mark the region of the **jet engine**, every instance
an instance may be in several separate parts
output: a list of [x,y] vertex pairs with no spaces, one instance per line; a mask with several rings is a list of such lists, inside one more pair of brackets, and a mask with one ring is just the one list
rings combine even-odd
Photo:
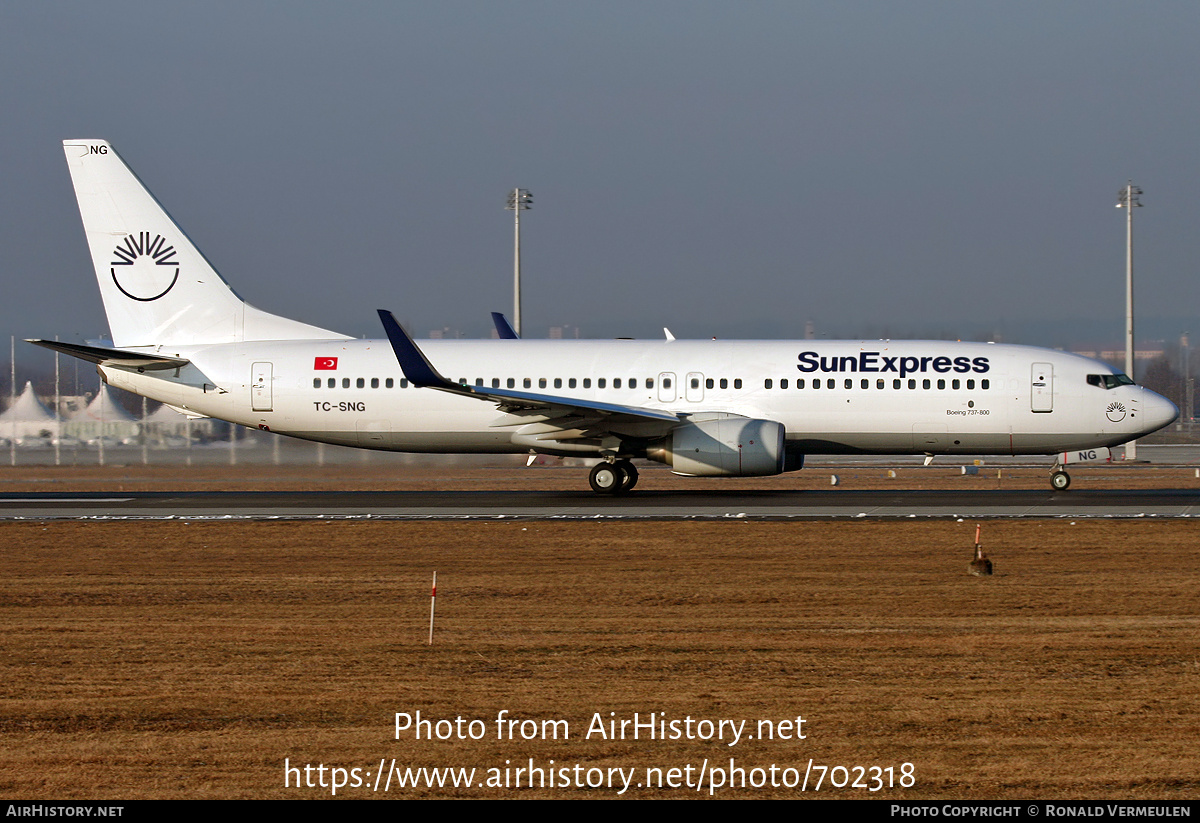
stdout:
[[785,427],[778,422],[722,413],[693,417],[689,422],[674,429],[661,441],[647,448],[647,458],[670,465],[675,474],[691,476],[765,476],[778,474],[792,467],[785,451]]

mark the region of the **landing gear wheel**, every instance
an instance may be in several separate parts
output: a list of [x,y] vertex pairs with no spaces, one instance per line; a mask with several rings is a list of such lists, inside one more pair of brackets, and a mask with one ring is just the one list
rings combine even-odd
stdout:
[[592,490],[599,494],[615,495],[623,492],[627,479],[626,474],[618,463],[601,462],[592,468],[589,479]]
[[632,490],[638,481],[639,477],[638,470],[630,460],[619,460],[614,464],[624,473],[624,481],[619,492],[623,494]]
[[1061,469],[1052,473],[1051,478],[1051,483],[1053,488],[1058,491],[1064,491],[1070,486],[1071,480],[1069,474]]

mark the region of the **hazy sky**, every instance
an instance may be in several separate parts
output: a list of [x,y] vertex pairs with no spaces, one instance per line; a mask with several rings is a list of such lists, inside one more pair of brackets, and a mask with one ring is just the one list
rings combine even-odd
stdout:
[[96,337],[106,328],[62,150],[64,137],[110,140],[239,293],[264,309],[357,335],[380,336],[375,308],[390,308],[419,336],[446,325],[483,337],[491,310],[511,311],[512,219],[503,206],[509,188],[529,188],[536,202],[523,221],[526,331],[540,337],[551,324],[578,324],[586,336],[658,336],[664,324],[681,336],[800,337],[809,318],[825,335],[972,335],[997,328],[1012,342],[1063,344],[1078,331],[1119,340],[1123,324],[1124,212],[1114,208],[1118,189],[1130,178],[1146,190],[1137,216],[1138,318],[1147,333],[1200,332],[1197,310],[1200,4],[1189,2],[515,2],[55,3],[9,1],[0,5],[0,93],[6,161],[0,165],[5,296],[0,328],[18,336]]

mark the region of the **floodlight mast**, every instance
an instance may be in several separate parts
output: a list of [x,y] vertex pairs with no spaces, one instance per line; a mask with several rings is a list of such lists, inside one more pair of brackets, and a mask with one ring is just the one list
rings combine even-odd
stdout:
[[520,212],[532,208],[532,196],[529,190],[516,188],[509,192],[506,209],[514,211],[514,295],[513,328],[519,337],[522,332],[521,307],[520,248]]
[[[1125,370],[1130,379],[1135,379],[1134,370],[1134,308],[1133,275],[1133,209],[1142,205],[1138,199],[1144,191],[1130,182],[1119,191],[1117,208],[1126,208],[1127,226],[1126,288]],[[1125,459],[1130,460],[1136,459],[1136,441],[1129,441],[1125,448]]]

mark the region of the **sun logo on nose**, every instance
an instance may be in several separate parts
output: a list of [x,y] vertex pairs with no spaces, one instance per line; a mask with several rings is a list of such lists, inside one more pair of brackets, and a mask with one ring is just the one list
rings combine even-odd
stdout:
[[1106,411],[1106,415],[1111,422],[1120,422],[1125,418],[1127,411],[1125,406],[1118,401],[1114,401],[1107,406]]
[[[123,294],[131,299],[142,302],[157,300],[169,292],[177,282],[179,275],[179,263],[176,257],[176,250],[160,235],[155,235],[152,240],[149,232],[140,232],[136,236],[130,235],[114,249],[114,258],[110,270],[114,283]],[[123,267],[119,276],[117,267]]]

